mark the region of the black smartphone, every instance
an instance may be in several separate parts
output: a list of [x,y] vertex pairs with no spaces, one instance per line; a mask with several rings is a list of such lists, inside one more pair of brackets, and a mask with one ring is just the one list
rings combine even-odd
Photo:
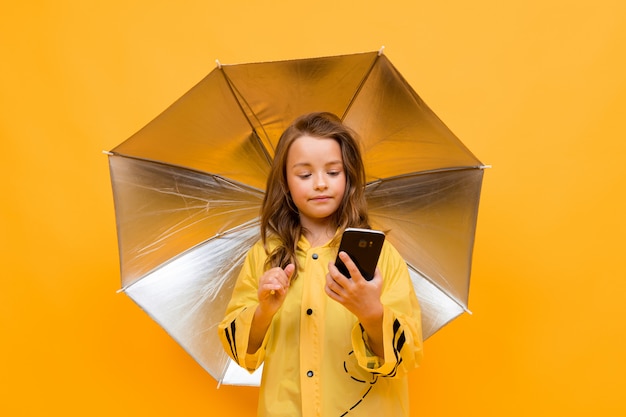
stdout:
[[[375,271],[383,244],[385,239],[385,235],[382,231],[356,228],[347,228],[342,236],[339,251],[345,251],[350,257],[359,269],[364,278],[369,281],[373,279]],[[351,277],[343,261],[337,256],[335,263],[336,266],[342,274],[349,278]]]

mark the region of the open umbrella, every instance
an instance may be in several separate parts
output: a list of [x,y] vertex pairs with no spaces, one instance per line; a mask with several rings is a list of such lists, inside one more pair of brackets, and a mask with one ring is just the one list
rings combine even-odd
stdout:
[[338,115],[361,136],[368,182],[366,192],[373,227],[388,231],[388,238],[406,259],[422,310],[425,339],[467,309],[470,270],[479,198],[484,166],[432,112],[380,51],[328,57],[219,66],[145,127],[110,152],[109,157],[117,225],[123,291],[165,329],[199,363],[220,383],[259,384],[259,374],[250,376],[224,354],[215,329],[223,315],[246,252],[259,237],[259,213],[270,163],[279,136],[295,117],[313,111],[329,111]]

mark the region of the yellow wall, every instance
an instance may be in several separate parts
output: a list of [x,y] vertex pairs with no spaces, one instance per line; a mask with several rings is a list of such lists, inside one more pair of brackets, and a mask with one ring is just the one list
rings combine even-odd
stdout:
[[422,97],[481,160],[494,167],[486,173],[475,251],[470,307],[475,314],[462,316],[428,341],[424,366],[412,375],[412,416],[625,416],[626,356],[625,190],[626,172],[626,3],[622,0],[573,1],[557,0],[499,1],[357,1],[323,0],[295,5],[293,1],[120,1],[44,0],[3,4],[0,14],[1,255],[0,328],[0,416],[70,415],[253,415],[256,405],[255,388],[216,387],[216,382],[123,294],[116,294],[119,284],[115,223],[106,157],[100,153],[125,140],[215,67],[214,60],[231,63],[294,58],[375,50],[385,44],[386,53]]

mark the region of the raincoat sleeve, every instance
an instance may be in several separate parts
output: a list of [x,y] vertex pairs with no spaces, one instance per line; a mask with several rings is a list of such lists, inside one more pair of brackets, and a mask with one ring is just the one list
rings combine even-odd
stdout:
[[218,327],[219,336],[226,353],[243,368],[251,372],[260,367],[264,360],[269,331],[267,333],[258,351],[253,354],[247,354],[250,331],[253,317],[258,305],[258,278],[262,275],[265,258],[265,252],[261,244],[257,243],[248,253],[235,285],[231,299],[227,307],[224,318]]
[[384,357],[380,358],[369,349],[367,335],[360,323],[356,324],[352,331],[352,343],[357,361],[362,368],[385,377],[398,377],[419,366],[423,355],[422,345],[421,310],[415,294],[406,263],[394,247],[386,241],[378,264],[383,277],[383,288],[381,298],[384,310],[383,315],[383,337]]

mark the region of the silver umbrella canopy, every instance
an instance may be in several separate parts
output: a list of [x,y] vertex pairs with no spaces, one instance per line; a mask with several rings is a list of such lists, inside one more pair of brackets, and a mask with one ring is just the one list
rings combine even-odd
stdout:
[[406,261],[422,308],[424,339],[467,310],[473,245],[484,166],[425,104],[381,51],[338,56],[219,66],[150,123],[109,153],[119,246],[122,290],[156,321],[220,383],[258,385],[260,374],[248,375],[224,353],[217,335],[217,324],[221,321],[245,254],[259,237],[258,224],[260,207],[273,152],[281,133],[297,116],[313,111],[329,111],[338,115],[360,135],[368,180],[366,191],[373,228],[384,230]]

